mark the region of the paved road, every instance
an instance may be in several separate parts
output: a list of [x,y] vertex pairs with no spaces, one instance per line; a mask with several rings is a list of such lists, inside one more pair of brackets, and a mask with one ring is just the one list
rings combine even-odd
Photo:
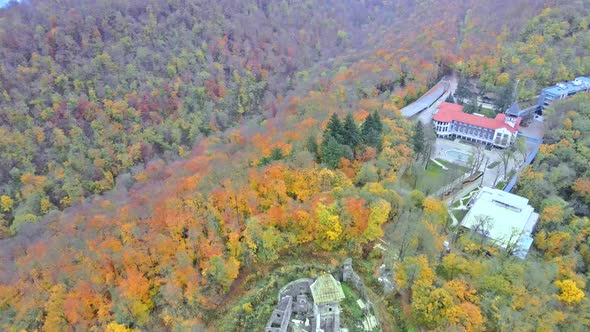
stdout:
[[519,130],[519,133],[524,136],[530,137],[543,140],[542,139],[545,131],[543,119],[544,118],[540,117],[539,120],[535,119],[526,127],[521,126]]
[[432,123],[432,117],[434,113],[440,104],[446,100],[449,95],[454,93],[456,89],[458,84],[458,80],[457,76],[454,72],[452,75],[445,76],[444,80],[445,79],[450,82],[450,86],[448,91],[428,109],[420,113],[415,117],[425,125]]

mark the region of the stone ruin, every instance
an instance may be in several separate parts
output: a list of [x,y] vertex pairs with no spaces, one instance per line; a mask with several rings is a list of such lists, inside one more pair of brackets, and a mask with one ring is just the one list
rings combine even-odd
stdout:
[[265,332],[347,332],[348,330],[340,327],[340,302],[345,298],[340,281],[345,282],[357,290],[363,297],[356,302],[364,313],[362,328],[366,331],[372,331],[376,328],[380,329],[378,320],[374,315],[373,306],[366,292],[364,283],[352,267],[352,259],[347,259],[341,268],[333,274],[326,274],[313,279],[307,278],[298,279],[287,284],[279,291],[278,302],[265,327]]

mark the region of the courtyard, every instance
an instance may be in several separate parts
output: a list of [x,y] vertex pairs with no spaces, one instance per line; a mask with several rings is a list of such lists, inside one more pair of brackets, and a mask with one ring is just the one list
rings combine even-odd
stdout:
[[[471,164],[474,159],[470,157],[477,155],[479,149],[480,157],[482,161],[478,168],[475,172],[480,171],[483,175],[475,181],[463,184],[459,182],[453,187],[456,190],[448,190],[442,193],[452,195],[446,199],[451,203],[468,193],[478,186],[488,186],[494,188],[503,189],[509,178],[515,174],[520,168],[524,161],[524,156],[518,155],[508,161],[505,174],[504,166],[502,160],[502,150],[494,148],[479,146],[475,143],[466,142],[459,139],[452,140],[441,138],[437,138],[435,144],[435,151],[433,155],[433,159],[447,162],[456,165],[462,166],[465,172],[469,172]],[[535,144],[527,140],[526,152],[526,156],[533,152]],[[470,174],[465,174],[464,178]]]

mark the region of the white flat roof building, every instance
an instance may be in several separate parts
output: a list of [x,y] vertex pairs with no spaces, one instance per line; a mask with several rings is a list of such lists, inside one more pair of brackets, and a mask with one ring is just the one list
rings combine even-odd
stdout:
[[473,205],[462,221],[462,226],[474,231],[492,240],[495,244],[504,249],[511,248],[515,256],[524,259],[526,256],[533,242],[531,235],[539,218],[539,214],[535,212],[533,207],[528,204],[528,199],[523,197],[499,190],[487,187],[483,187],[478,194]]

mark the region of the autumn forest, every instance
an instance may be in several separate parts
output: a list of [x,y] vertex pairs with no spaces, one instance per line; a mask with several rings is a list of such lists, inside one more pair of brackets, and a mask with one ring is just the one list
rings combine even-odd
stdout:
[[[262,331],[276,303],[276,292],[288,281],[330,270],[350,256],[366,284],[384,331],[586,331],[590,329],[590,94],[584,93],[553,104],[544,112],[545,136],[534,161],[523,169],[512,192],[525,197],[540,215],[531,252],[523,261],[454,226],[446,199],[416,184],[429,168],[432,129],[402,116],[400,110],[450,74],[482,95],[497,96],[498,110],[515,101],[532,101],[543,87],[590,74],[590,1],[366,0],[211,0],[25,0],[0,9],[0,331]],[[396,289],[385,293],[375,272],[381,264],[392,268]],[[448,242],[453,250],[442,255]]]

